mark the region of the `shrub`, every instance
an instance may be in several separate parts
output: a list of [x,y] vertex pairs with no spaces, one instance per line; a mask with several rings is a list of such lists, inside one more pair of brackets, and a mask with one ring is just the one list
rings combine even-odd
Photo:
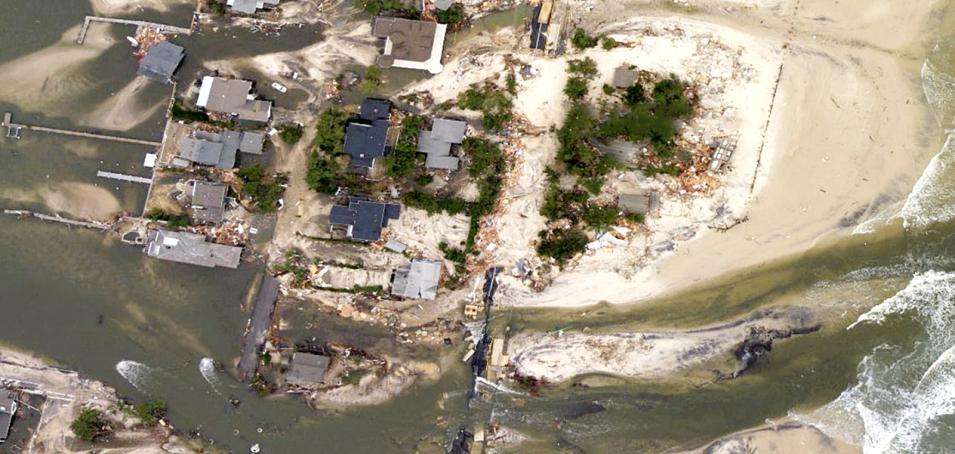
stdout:
[[644,89],[640,83],[636,83],[626,88],[623,99],[627,105],[632,107],[647,102],[648,100]]
[[587,81],[581,78],[575,77],[569,79],[564,89],[564,93],[573,100],[577,100],[586,96],[588,89]]
[[437,11],[437,21],[442,24],[457,25],[463,23],[465,18],[463,5],[460,3],[453,3],[451,7],[444,11]]
[[581,231],[577,229],[571,229],[567,230],[558,230],[549,235],[545,232],[540,232],[541,241],[537,247],[537,251],[540,256],[549,257],[553,258],[561,263],[566,260],[571,258],[579,252],[585,251],[588,240],[587,236]]
[[153,425],[165,416],[167,408],[165,402],[161,400],[155,399],[143,403],[135,407],[134,414],[147,425]]
[[419,176],[416,180],[416,183],[421,186],[426,186],[430,184],[434,181],[434,176],[429,174]]
[[424,210],[431,214],[435,214],[443,211],[449,215],[454,215],[467,212],[468,208],[468,203],[463,199],[448,197],[440,197],[416,190],[405,193],[403,200],[406,205]]
[[281,139],[286,143],[291,144],[295,144],[299,142],[303,136],[304,132],[304,128],[298,124],[291,123],[282,125],[279,129],[281,132]]
[[460,249],[456,248],[450,248],[444,251],[444,258],[453,262],[463,263],[466,259],[466,253]]
[[506,87],[507,92],[513,96],[517,96],[517,89],[516,78],[513,73],[509,73],[506,77],[505,81]]
[[614,39],[605,36],[601,38],[601,46],[603,49],[608,51],[614,49],[617,45],[617,44]]
[[381,74],[380,70],[374,66],[368,66],[365,71],[365,75],[358,88],[363,92],[370,93],[376,92],[380,87],[382,83]]
[[572,38],[572,43],[576,48],[581,49],[591,48],[596,46],[596,40],[591,36],[582,28],[577,28]]
[[336,156],[342,154],[342,150],[345,138],[345,129],[350,117],[345,111],[337,107],[331,107],[321,112],[317,125],[317,131],[315,141],[315,146],[321,151],[331,156]]
[[471,162],[469,168],[469,172],[472,177],[479,177],[483,175],[497,175],[504,171],[504,158],[500,145],[489,140],[469,137],[463,140],[461,148],[470,158]]
[[587,78],[592,78],[598,74],[596,63],[592,58],[588,57],[582,59],[568,60],[568,73],[577,74]]
[[597,195],[601,192],[603,184],[605,183],[605,179],[601,177],[594,177],[590,178],[584,178],[578,179],[578,183],[585,189],[593,195]]
[[99,436],[103,434],[103,426],[106,424],[101,415],[98,411],[91,409],[83,409],[74,421],[71,423],[70,428],[76,436],[85,441],[93,441]]
[[610,96],[614,95],[616,91],[614,87],[608,84],[603,84],[602,89],[605,95]]
[[497,90],[495,86],[488,85],[479,88],[474,86],[459,94],[457,100],[460,107],[467,110],[473,110],[482,112],[482,123],[485,128],[492,131],[498,131],[504,127],[512,118],[510,110],[513,106],[512,102],[504,93]]
[[624,100],[632,109],[625,115],[612,114],[601,127],[598,135],[602,137],[612,137],[625,136],[632,142],[650,139],[656,154],[662,157],[671,157],[673,153],[669,146],[670,141],[676,132],[675,121],[692,113],[692,107],[683,95],[684,88],[682,82],[672,76],[655,84],[652,94],[652,101],[646,98],[642,88],[637,84],[627,89]]
[[341,169],[339,164],[332,158],[327,158],[318,153],[317,151],[313,151],[309,156],[308,169],[306,173],[306,182],[310,188],[320,193],[333,194],[337,191],[339,184],[338,174]]
[[252,198],[253,202],[257,204],[258,211],[263,212],[271,212],[275,211],[278,201],[284,192],[288,179],[286,174],[277,174],[273,176],[266,176],[262,163],[242,168],[236,174],[244,183],[242,189],[242,194]]
[[185,121],[185,123],[200,122],[208,122],[209,118],[207,113],[199,111],[190,110],[183,107],[180,101],[176,100],[173,104],[172,108],[170,110],[170,115],[173,119]]
[[616,220],[619,211],[616,206],[598,206],[591,204],[589,204],[583,214],[582,219],[584,223],[595,230],[602,230],[613,224]]
[[409,177],[414,171],[418,154],[416,143],[417,135],[424,123],[424,118],[410,115],[402,120],[400,137],[398,142],[394,148],[391,156],[387,158],[386,165],[388,168],[387,175],[394,177]]
[[181,228],[186,227],[190,224],[188,215],[182,214],[174,215],[163,210],[154,208],[147,213],[145,217],[153,221],[165,221],[170,228]]

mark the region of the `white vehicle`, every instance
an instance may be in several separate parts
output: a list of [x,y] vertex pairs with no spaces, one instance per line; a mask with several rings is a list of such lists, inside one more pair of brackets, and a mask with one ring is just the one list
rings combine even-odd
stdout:
[[277,82],[272,82],[271,87],[278,91],[282,93],[286,93],[287,91],[287,87]]

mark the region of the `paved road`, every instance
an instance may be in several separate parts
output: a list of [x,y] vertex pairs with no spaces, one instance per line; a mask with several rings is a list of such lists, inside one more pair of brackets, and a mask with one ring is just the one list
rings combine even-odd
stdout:
[[264,276],[259,289],[251,317],[250,328],[243,342],[242,355],[238,367],[240,379],[247,380],[251,378],[256,370],[259,360],[258,355],[265,341],[272,320],[272,316],[277,300],[279,285],[278,281],[268,276]]

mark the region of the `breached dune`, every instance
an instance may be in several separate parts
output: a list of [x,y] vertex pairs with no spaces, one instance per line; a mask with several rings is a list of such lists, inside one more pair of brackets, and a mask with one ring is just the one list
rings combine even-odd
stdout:
[[144,83],[149,83],[147,78],[138,76],[112,96],[95,107],[93,111],[79,120],[80,124],[101,129],[120,131],[127,131],[143,123],[156,114],[159,110],[165,106],[164,102],[157,103],[147,108],[143,108],[139,105],[137,97],[138,92]]
[[90,0],[90,3],[95,13],[101,16],[110,16],[126,14],[137,12],[147,9],[163,12],[168,11],[171,6],[179,4],[182,5],[195,3],[190,0]]
[[123,211],[119,201],[115,195],[105,188],[86,183],[72,182],[58,182],[48,186],[28,188],[18,188],[0,192],[0,199],[6,199],[23,203],[41,203],[46,205],[48,211],[54,213],[64,213],[75,219],[106,221]]
[[90,26],[88,35],[83,45],[78,45],[76,41],[80,26],[72,27],[63,34],[60,42],[41,50],[0,65],[0,98],[17,105],[25,110],[44,112],[48,116],[68,116],[74,112],[72,100],[96,84],[95,77],[82,71],[83,66],[100,56],[116,42],[107,33],[110,25],[95,23]]

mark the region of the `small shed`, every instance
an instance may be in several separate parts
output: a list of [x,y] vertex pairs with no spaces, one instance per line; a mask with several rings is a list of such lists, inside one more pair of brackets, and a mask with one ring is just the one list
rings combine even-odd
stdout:
[[637,193],[635,194],[620,194],[618,200],[618,207],[626,213],[644,215],[649,212],[649,196],[645,193]]
[[289,371],[285,374],[285,379],[288,384],[304,387],[317,387],[322,385],[329,362],[329,357],[314,354],[298,352],[300,353],[294,353],[291,359]]
[[639,75],[638,71],[627,68],[617,68],[614,73],[613,86],[617,88],[627,88],[633,85],[638,79]]
[[442,262],[437,260],[419,259],[413,259],[410,265],[406,267],[396,269],[393,280],[391,294],[397,296],[420,299],[435,299],[442,269]]

